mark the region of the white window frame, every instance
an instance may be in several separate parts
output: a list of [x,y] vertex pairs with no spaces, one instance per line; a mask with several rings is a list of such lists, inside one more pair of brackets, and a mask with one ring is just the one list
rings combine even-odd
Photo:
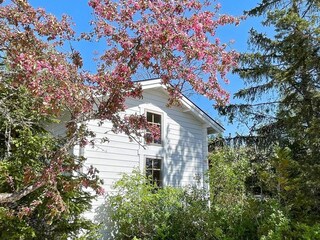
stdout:
[[[164,186],[163,181],[164,183],[164,158],[159,156],[154,156],[146,155],[144,159],[144,168],[145,176],[147,176],[147,159],[149,159],[156,160],[154,159],[160,160],[160,178],[159,182],[160,182],[158,187],[160,187],[160,188]],[[153,167],[152,165],[152,169],[153,171]]]
[[159,146],[163,146],[164,138],[164,114],[161,112],[156,111],[148,109],[145,109],[145,116],[147,119],[147,113],[150,113],[160,115],[161,119],[160,134],[161,143],[155,143],[153,142],[149,143],[145,143],[148,145]]

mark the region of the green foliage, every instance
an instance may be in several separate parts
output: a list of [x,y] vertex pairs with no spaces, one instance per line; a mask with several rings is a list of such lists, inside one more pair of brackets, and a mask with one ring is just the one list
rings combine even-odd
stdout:
[[170,223],[168,223],[170,226],[170,234],[168,239],[175,239],[179,240],[188,239],[197,239],[201,240],[210,239],[219,239],[223,234],[219,226],[211,213],[210,205],[207,192],[203,190],[197,189],[194,187],[190,187],[185,189],[184,190],[183,195],[180,201],[183,203],[182,207],[171,213]]
[[19,218],[14,216],[7,208],[1,207],[0,208],[0,238],[3,239],[9,239],[18,240],[31,239],[35,238],[35,232],[25,221],[21,221]]
[[209,172],[210,192],[210,199],[213,205],[225,206],[229,206],[235,204],[241,203],[241,201],[245,200],[246,186],[245,184],[246,180],[250,174],[250,167],[249,160],[246,153],[244,149],[240,149],[234,150],[225,148],[214,152],[209,155],[210,168]]
[[[107,197],[106,202],[97,211],[96,220],[101,223],[101,230],[106,239],[204,239],[281,239],[285,239],[291,231],[291,223],[286,210],[282,208],[278,201],[271,199],[261,199],[250,195],[245,189],[245,184],[247,176],[248,160],[245,156],[245,151],[235,152],[226,149],[211,155],[212,165],[217,164],[216,169],[221,169],[210,182],[211,191],[219,192],[210,202],[206,191],[190,187],[183,189],[169,187],[159,188],[149,184],[150,181],[137,171],[130,175],[124,175],[115,185],[115,192]],[[234,174],[237,170],[243,171],[240,177]],[[231,163],[235,156],[239,157],[236,163]],[[232,191],[232,195],[227,191]]]
[[260,239],[263,240],[272,239],[277,240],[281,240],[286,238],[286,234],[290,231],[290,221],[288,217],[284,211],[281,208],[277,201],[271,200],[270,200],[263,203],[263,208],[261,208],[257,213],[258,215],[257,220],[261,222],[260,223],[258,227],[258,236],[260,236]]
[[277,239],[277,235],[281,238],[289,226],[289,220],[285,209],[280,206],[277,201],[268,198],[264,199],[261,195],[253,195],[257,193],[252,192],[250,180],[256,173],[255,165],[251,162],[253,153],[252,149],[246,148],[238,148],[234,149],[225,147],[221,149],[217,149],[209,155],[210,165],[209,177],[210,181],[211,211],[213,218],[223,233],[224,239]]
[[249,168],[248,159],[244,150],[239,148],[237,152],[227,148],[224,148],[209,154],[210,169],[209,172],[210,196],[212,211],[215,216],[215,221],[218,221],[220,227],[226,238],[230,239],[241,238],[244,234],[244,230],[248,237],[251,233],[247,233],[255,230],[250,225],[252,221],[243,217],[247,214],[250,219],[251,214],[246,209],[248,197],[246,194],[246,188],[245,183],[249,173]]
[[[18,194],[28,186],[45,183],[35,190],[12,201],[0,203],[0,239],[79,239],[80,233],[87,239],[96,239],[95,226],[92,222],[85,219],[82,214],[89,209],[92,196],[78,185],[88,177],[76,173],[82,166],[84,159],[75,157],[70,154],[61,154],[62,163],[56,164],[53,160],[58,151],[64,143],[65,139],[58,139],[45,130],[43,126],[53,122],[50,115],[45,115],[37,111],[37,99],[31,96],[25,88],[12,86],[9,80],[0,82],[0,110],[0,200],[7,194]],[[55,168],[63,169],[60,173],[54,174]]]
[[319,58],[320,20],[320,8],[319,1],[286,0],[263,0],[258,6],[248,12],[249,16],[264,17],[262,25],[273,28],[268,34],[261,33],[254,29],[250,31],[250,51],[241,55],[240,67],[236,71],[245,82],[245,87],[234,95],[244,103],[227,106],[220,109],[223,114],[227,114],[231,120],[241,119],[247,126],[251,126],[249,136],[239,137],[237,143],[244,143],[258,150],[251,157],[251,163],[255,165],[254,172],[255,185],[259,187],[261,194],[276,200],[281,207],[286,209],[293,229],[297,226],[304,225],[309,229],[316,229],[311,226],[320,221],[320,213],[319,209],[320,201],[319,189],[320,183],[320,168],[319,164],[320,154],[320,100],[319,96],[320,90],[319,80],[320,72]]
[[158,189],[154,186],[150,184],[150,180],[146,178],[137,171],[130,175],[123,175],[122,179],[117,182],[114,187],[115,193],[108,196],[106,200],[106,204],[101,206],[97,211],[99,213],[96,219],[100,222],[103,222],[103,230],[112,234],[115,239],[132,239],[135,237],[139,239],[166,239],[169,233],[170,229],[168,224],[171,213],[177,209],[182,207],[182,202],[180,201],[182,197],[182,191],[171,187],[161,188]]
[[310,239],[315,240],[319,240],[320,238],[320,225],[319,223],[315,223],[308,225],[303,223],[299,223],[299,222],[294,224],[292,230],[290,234],[288,234],[289,238],[292,239],[299,239],[308,240]]
[[102,230],[106,238],[119,239],[215,239],[215,236],[221,234],[219,229],[212,231],[210,230],[216,228],[215,223],[210,221],[210,213],[209,203],[206,194],[203,190],[198,190],[192,187],[185,189],[169,187],[157,188],[153,185],[149,185],[151,181],[137,171],[130,175],[124,175],[115,185],[115,193],[107,197],[106,203],[97,210],[97,216],[96,220],[102,223]]
[[[319,239],[319,226],[317,222],[308,221],[314,213],[302,210],[307,206],[310,206],[312,198],[300,195],[300,202],[298,202],[297,196],[305,191],[301,187],[305,185],[301,181],[299,172],[301,172],[299,164],[292,159],[292,151],[288,148],[276,148],[266,161],[256,162],[257,159],[261,160],[260,154],[249,148],[244,149],[238,148],[232,149],[226,147],[222,149],[217,149],[209,155],[211,166],[209,174],[210,178],[211,206],[210,221],[214,221],[223,234],[223,239]],[[254,190],[255,187],[259,187],[259,191]]]

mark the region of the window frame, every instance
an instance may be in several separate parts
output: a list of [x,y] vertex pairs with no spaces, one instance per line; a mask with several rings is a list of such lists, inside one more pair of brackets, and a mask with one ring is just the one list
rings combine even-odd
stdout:
[[[147,118],[147,114],[149,113],[159,115],[161,119],[160,124],[160,143],[155,143],[153,138],[153,141],[149,143],[145,143],[148,145],[159,146],[163,146],[164,136],[163,132],[164,128],[164,114],[161,112],[156,111],[148,109],[145,109],[145,116],[147,120],[148,124],[149,123]],[[148,133],[146,129],[146,134]]]
[[[156,182],[156,186],[159,188],[163,187],[163,175],[164,171],[163,166],[163,158],[158,156],[145,156],[145,175],[148,179],[150,175],[148,177],[147,175],[147,171],[150,170],[152,171],[151,176],[152,180],[151,184],[153,184],[154,186],[155,183],[153,175],[153,173],[155,170],[160,172],[159,176],[159,180]],[[160,162],[160,168],[154,168],[154,160],[159,160]],[[147,168],[147,163],[148,159],[152,160],[152,167],[151,169]]]

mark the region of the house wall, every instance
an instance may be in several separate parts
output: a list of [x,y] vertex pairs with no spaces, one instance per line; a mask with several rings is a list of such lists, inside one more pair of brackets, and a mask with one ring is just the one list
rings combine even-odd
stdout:
[[[113,191],[112,186],[114,182],[121,178],[121,173],[130,173],[136,168],[144,171],[146,157],[156,157],[162,159],[162,171],[163,185],[179,186],[196,185],[199,187],[206,187],[204,181],[204,173],[207,169],[207,128],[203,123],[194,117],[191,113],[180,107],[174,107],[170,108],[166,107],[168,96],[162,89],[149,89],[144,91],[143,99],[131,99],[127,100],[126,104],[128,108],[126,114],[143,114],[147,111],[161,113],[163,117],[163,124],[162,129],[163,133],[162,146],[150,145],[145,145],[145,148],[134,141],[130,141],[126,135],[122,134],[116,134],[111,131],[111,124],[107,122],[99,127],[99,120],[92,120],[88,122],[89,129],[96,133],[96,143],[94,147],[88,146],[83,149],[75,148],[75,154],[80,153],[87,158],[86,167],[92,165],[99,170],[99,174],[104,182],[104,187],[107,193]],[[93,205],[94,209],[105,201],[102,196]],[[109,142],[102,143],[98,140],[108,136]],[[144,144],[143,138],[139,140]]]

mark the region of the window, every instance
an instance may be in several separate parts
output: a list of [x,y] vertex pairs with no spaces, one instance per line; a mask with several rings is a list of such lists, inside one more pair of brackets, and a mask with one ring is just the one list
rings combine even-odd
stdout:
[[152,125],[158,127],[160,132],[160,137],[156,139],[154,138],[150,132],[148,133],[147,131],[147,137],[150,143],[157,144],[161,144],[162,142],[162,138],[161,140],[162,134],[161,130],[162,130],[161,124],[162,120],[162,115],[160,114],[155,113],[151,112],[147,112],[147,122]]
[[160,187],[162,186],[161,175],[161,159],[155,158],[146,158],[146,176],[152,180],[152,184],[156,184],[159,188]]

